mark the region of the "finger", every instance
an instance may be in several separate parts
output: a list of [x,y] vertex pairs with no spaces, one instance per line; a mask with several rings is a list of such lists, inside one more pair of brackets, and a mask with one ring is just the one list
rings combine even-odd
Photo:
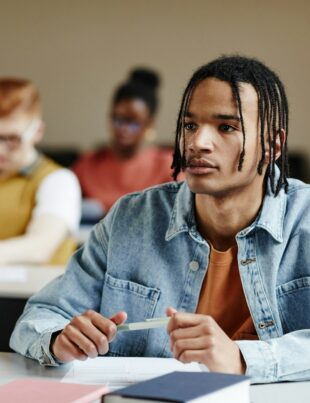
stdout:
[[170,338],[172,343],[179,339],[183,339],[200,337],[206,335],[211,335],[215,334],[217,329],[214,325],[214,321],[210,321],[206,320],[195,326],[187,327],[182,328],[182,327],[176,329],[171,331],[170,334]]
[[121,311],[110,317],[110,320],[114,322],[117,325],[121,324],[127,320],[127,313],[123,311]]
[[[93,312],[97,315],[92,315],[92,321],[82,315],[75,318],[71,321],[71,325],[72,325],[87,338],[96,346],[97,354],[103,355],[107,353],[109,349],[108,341],[108,337],[105,333],[98,329],[98,327],[96,326],[98,315],[100,320],[103,317],[95,312]],[[104,318],[108,324],[109,320]],[[110,334],[114,330],[109,330]],[[107,326],[111,326],[109,323]]]
[[170,346],[171,350],[172,350],[175,343],[179,340],[187,339],[191,339],[203,336],[211,333],[203,333],[200,327],[201,326],[193,326],[195,327],[182,328],[176,329],[170,332]]
[[[65,331],[68,327],[70,331],[70,325],[77,329],[80,333],[90,340],[96,346],[97,354],[105,354],[108,350],[108,339],[109,333],[113,333],[113,329],[116,325],[98,313],[94,311],[88,311],[81,315],[77,316],[72,319],[70,323],[65,329]],[[99,329],[98,320],[99,321],[103,330]],[[94,356],[95,352],[92,352],[90,356]],[[85,344],[85,339],[82,339],[83,344]],[[89,345],[89,348],[93,349]]]
[[182,362],[183,363],[187,363],[194,362],[203,363],[208,366],[209,365],[205,363],[206,359],[205,358],[206,352],[203,350],[186,350],[179,356],[178,360]]
[[[116,325],[118,325],[124,323],[127,319],[127,313],[123,311],[121,311],[110,317],[110,321]],[[117,333],[117,328],[115,325],[108,335],[108,341],[111,342],[114,338]]]
[[[81,323],[77,325],[73,323],[76,327],[80,328],[84,334],[88,337],[93,340],[92,336],[95,336],[90,328],[85,324],[90,321],[94,327],[96,327],[101,333],[105,335],[109,343],[113,339],[117,331],[115,322],[109,319],[104,317],[97,312],[90,310],[81,315],[76,317],[77,321],[80,320]],[[120,313],[123,318],[127,313]],[[86,319],[86,321],[83,320]]]
[[54,343],[53,348],[53,353],[56,357],[58,359],[63,362],[67,362],[71,361],[75,359],[82,360],[86,360],[88,356],[75,345],[62,333],[57,336],[57,337]]
[[200,350],[198,351],[204,350],[204,351],[214,346],[214,337],[212,336],[202,336],[204,337],[200,337],[191,339],[182,339],[178,340],[174,343],[172,351],[174,356],[176,359],[180,359],[180,357],[185,351],[196,350]]
[[77,328],[70,323],[64,328],[63,334],[67,337],[69,341],[75,345],[81,350],[89,357],[94,358],[98,356],[99,352],[96,345],[93,341],[96,336],[96,329],[89,322],[87,330],[85,334],[81,328]]
[[181,312],[176,312],[178,313],[174,314],[169,322],[168,327],[168,333],[170,333],[174,330],[180,328],[184,328],[193,327],[199,325],[201,325],[207,329],[209,327],[214,327],[215,322],[214,320],[211,316],[198,314],[189,313]]
[[171,307],[167,307],[165,313],[166,311],[166,315],[170,317],[171,317],[178,312],[177,311],[175,308]]

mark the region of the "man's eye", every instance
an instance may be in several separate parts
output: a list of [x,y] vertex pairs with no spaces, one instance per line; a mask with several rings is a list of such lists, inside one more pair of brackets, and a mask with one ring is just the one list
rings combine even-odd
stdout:
[[231,132],[236,130],[233,126],[226,124],[222,124],[219,126],[219,130],[223,132]]
[[190,123],[184,123],[184,129],[187,131],[195,131],[197,127],[198,126],[194,123],[188,122]]

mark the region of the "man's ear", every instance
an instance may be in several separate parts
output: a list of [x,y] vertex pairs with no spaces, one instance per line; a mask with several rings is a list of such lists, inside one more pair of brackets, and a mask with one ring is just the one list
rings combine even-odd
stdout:
[[[281,130],[277,132],[276,144],[275,151],[276,155],[275,156],[275,160],[276,160],[281,156],[283,149],[283,147],[286,141],[286,133],[284,129],[281,129]],[[273,158],[273,150],[271,149],[268,141],[266,141],[265,150],[265,159],[267,163],[271,162]]]

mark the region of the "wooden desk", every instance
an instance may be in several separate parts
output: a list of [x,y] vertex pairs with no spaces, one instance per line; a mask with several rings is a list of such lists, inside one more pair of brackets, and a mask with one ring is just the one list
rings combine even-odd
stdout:
[[1,352],[0,355],[0,385],[4,384],[16,379],[21,378],[25,378],[29,377],[36,378],[48,378],[61,379],[67,372],[70,368],[70,364],[64,365],[60,367],[44,367],[40,365],[35,361],[24,357],[16,353],[5,353]]
[[[67,364],[56,368],[40,366],[37,362],[26,358],[14,353],[0,353],[0,385],[19,378],[24,377],[49,378],[57,379],[61,380],[66,373],[70,370],[71,365]],[[290,403],[294,402],[299,403],[309,403],[310,391],[310,382],[295,382],[293,383],[283,383],[263,385],[252,385],[250,391],[251,399],[251,403]]]
[[64,273],[65,268],[61,266],[23,266],[0,266],[0,321],[1,325],[0,340],[0,351],[10,351],[9,346],[9,339],[12,331],[18,318],[21,314],[28,298],[43,287],[53,279]]

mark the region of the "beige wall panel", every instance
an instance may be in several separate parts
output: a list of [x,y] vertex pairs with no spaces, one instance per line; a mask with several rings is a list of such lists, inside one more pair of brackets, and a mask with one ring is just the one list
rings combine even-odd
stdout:
[[0,0],[0,46],[1,52],[0,75],[16,75],[32,78],[40,88],[44,102],[44,111],[47,128],[44,145],[63,146],[76,145],[85,149],[108,139],[106,122],[111,94],[116,85],[125,78],[129,69],[137,65],[144,65],[156,68],[162,73],[163,81],[161,92],[162,102],[157,122],[158,143],[172,143],[176,117],[181,95],[187,80],[197,67],[224,53],[239,53],[260,58],[277,71],[286,84],[291,108],[291,118],[289,146],[294,150],[306,150],[310,156],[310,147],[308,122],[310,55],[309,49],[310,27],[310,1],[250,0],[190,0]]

